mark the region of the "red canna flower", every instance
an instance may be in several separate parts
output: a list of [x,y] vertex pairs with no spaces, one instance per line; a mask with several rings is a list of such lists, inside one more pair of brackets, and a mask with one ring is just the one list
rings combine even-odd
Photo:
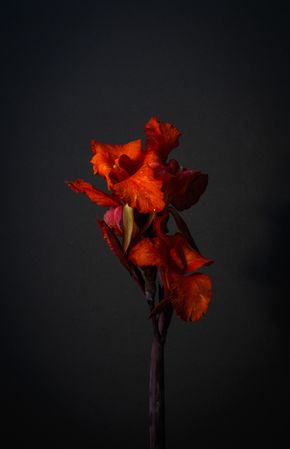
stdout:
[[[163,285],[164,296],[151,314],[161,313],[166,304],[171,303],[178,316],[187,321],[198,320],[207,310],[211,294],[211,282],[208,276],[198,273],[191,273],[213,262],[201,256],[185,223],[177,211],[187,209],[197,202],[207,185],[208,178],[206,174],[180,167],[179,163],[174,159],[167,161],[170,152],[179,145],[180,132],[171,124],[157,121],[153,116],[145,126],[146,146],[143,150],[141,140],[135,140],[123,145],[109,145],[92,140],[92,149],[93,155],[91,159],[94,174],[104,178],[111,193],[102,192],[83,180],[78,179],[67,183],[73,191],[84,194],[95,204],[108,208],[99,224],[104,237],[110,248],[138,283],[146,295],[150,289],[155,291],[151,283],[156,281],[156,275],[152,281],[152,272],[158,268],[159,282]],[[169,216],[169,212],[173,215],[179,231],[173,235],[167,235],[166,226]]]
[[[213,261],[202,256],[185,222],[179,212],[192,206],[197,202],[207,186],[208,178],[204,173],[181,167],[175,158],[168,160],[170,152],[178,146],[181,133],[172,124],[160,122],[153,116],[145,126],[145,145],[143,149],[141,140],[135,140],[123,145],[109,145],[92,140],[92,149],[93,155],[91,159],[94,174],[105,179],[110,193],[105,193],[81,179],[67,182],[68,186],[75,192],[85,194],[93,203],[106,208],[102,221],[97,220],[104,238],[110,249],[140,287],[146,298],[150,308],[150,316],[153,326],[153,331],[149,383],[149,411],[150,419],[149,428],[151,449],[164,448],[164,345],[173,310],[177,316],[186,321],[197,321],[207,312],[212,288],[210,277],[197,271]],[[169,235],[167,224],[172,216],[178,231]],[[159,291],[159,302],[154,298]]]

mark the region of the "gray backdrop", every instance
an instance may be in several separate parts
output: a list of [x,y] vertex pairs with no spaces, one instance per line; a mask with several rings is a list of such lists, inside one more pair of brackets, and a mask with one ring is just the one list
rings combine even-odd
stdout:
[[58,4],[51,2],[13,2],[1,10],[1,95],[2,219],[2,230],[1,361],[1,399],[4,415],[1,424],[5,433],[66,433],[66,437],[79,434],[83,443],[102,448],[148,448],[147,388],[151,333],[147,307],[137,287],[107,248],[95,223],[104,212],[84,197],[73,194],[64,184],[64,180],[80,177],[102,188],[102,180],[93,177],[89,163],[91,138],[110,143],[123,143],[143,136],[143,125],[152,115],[175,124],[182,131],[181,146],[172,153],[184,166],[209,172],[209,187],[199,203],[184,215],[203,254],[215,260],[214,265],[203,270],[213,278],[213,298],[207,315],[196,324],[186,324],[175,317],[169,331],[166,352],[166,399],[168,448],[222,448],[245,447],[242,441],[263,443],[286,433],[287,416],[282,407],[288,404],[287,351],[289,340],[289,174],[289,12],[281,2],[268,2],[267,6],[254,2],[103,2],[75,1]]

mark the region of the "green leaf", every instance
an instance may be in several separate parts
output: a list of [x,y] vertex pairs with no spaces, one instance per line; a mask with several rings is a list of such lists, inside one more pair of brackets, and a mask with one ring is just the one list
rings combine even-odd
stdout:
[[127,203],[123,208],[123,228],[124,232],[123,243],[123,249],[125,253],[129,247],[130,244],[132,239],[134,227],[134,210]]

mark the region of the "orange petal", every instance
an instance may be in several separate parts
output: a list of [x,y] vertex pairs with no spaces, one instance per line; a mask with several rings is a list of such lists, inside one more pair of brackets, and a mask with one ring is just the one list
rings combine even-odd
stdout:
[[209,277],[203,274],[198,273],[188,276],[184,276],[171,273],[170,278],[170,292],[171,302],[176,313],[180,318],[186,321],[194,321],[198,320],[207,312],[209,303],[211,298],[211,281]]
[[172,176],[170,180],[165,183],[164,189],[168,196],[169,200],[173,205],[176,209],[180,211],[189,208],[197,202],[202,194],[205,190],[207,186],[208,182],[208,176],[201,172],[185,169]]
[[[141,140],[135,140],[123,145],[113,145],[105,144],[95,141],[91,141],[93,156],[91,160],[94,174],[98,174],[107,179],[108,187],[110,189],[113,183],[125,179],[128,175],[127,171],[124,168],[127,164],[131,170],[133,165],[142,157]],[[122,161],[121,167],[119,164],[119,157]],[[125,157],[125,163],[124,160],[124,155]]]
[[164,161],[167,159],[168,155],[172,149],[176,148],[179,144],[179,138],[181,135],[180,131],[171,124],[170,123],[160,122],[155,118],[157,117],[152,117],[145,126],[146,144],[146,151],[154,151],[160,153]]
[[113,185],[113,190],[119,195],[121,199],[131,207],[138,210],[141,213],[148,213],[161,211],[165,207],[164,196],[162,190],[162,181],[155,179],[153,169],[146,165],[143,165],[134,175],[119,183]]
[[213,261],[204,257],[197,251],[191,248],[188,243],[184,235],[177,233],[173,236],[166,236],[167,241],[170,248],[169,252],[170,262],[171,267],[176,271],[182,273],[189,273],[194,271],[205,265],[209,265]]
[[117,196],[108,194],[101,191],[97,189],[90,184],[80,179],[73,181],[66,181],[67,185],[76,193],[82,193],[86,195],[91,201],[100,206],[108,207],[113,206],[120,206],[120,201]]
[[163,244],[162,240],[157,237],[155,238],[146,238],[137,243],[131,250],[128,255],[128,259],[137,266],[161,266],[166,264],[166,249]]

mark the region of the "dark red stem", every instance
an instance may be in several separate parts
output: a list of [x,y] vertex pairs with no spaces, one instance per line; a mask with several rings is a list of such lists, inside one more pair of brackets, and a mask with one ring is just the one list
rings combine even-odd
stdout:
[[152,318],[153,328],[153,338],[151,352],[150,377],[149,382],[149,419],[150,449],[165,449],[165,406],[164,383],[164,349],[167,330],[170,323],[172,312],[172,308],[170,304],[168,304],[159,316]]
[[150,436],[150,449],[165,449],[165,418],[164,411],[165,413],[164,394],[164,345],[165,341],[160,341],[158,337],[154,335],[153,338],[151,353],[150,378],[149,383],[149,412],[150,422],[149,426]]

